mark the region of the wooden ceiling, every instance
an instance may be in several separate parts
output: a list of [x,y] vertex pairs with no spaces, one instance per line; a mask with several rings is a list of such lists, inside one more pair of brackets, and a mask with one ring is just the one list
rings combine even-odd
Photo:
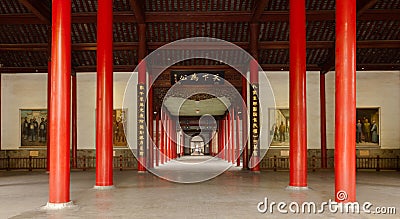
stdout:
[[[132,71],[139,61],[140,53],[139,26],[144,27],[145,54],[151,52],[163,45],[172,41],[191,37],[213,37],[232,42],[256,55],[263,70],[288,70],[289,58],[289,0],[201,0],[197,1],[185,0],[168,0],[162,1],[142,0],[114,0],[114,71]],[[5,73],[36,72],[47,72],[47,63],[49,59],[49,39],[51,28],[51,0],[0,0],[0,72]],[[357,70],[400,70],[400,0],[357,0]],[[307,20],[307,69],[320,71],[324,73],[334,69],[335,25],[335,0],[306,0]],[[96,64],[97,0],[72,0],[72,65],[76,72],[96,72]],[[189,60],[178,64],[182,66],[210,66],[220,64],[210,60]],[[258,37],[251,37],[252,30]]]

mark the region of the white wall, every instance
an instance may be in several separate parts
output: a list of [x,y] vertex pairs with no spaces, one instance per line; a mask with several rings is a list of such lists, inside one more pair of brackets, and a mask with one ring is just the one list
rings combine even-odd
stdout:
[[[400,70],[390,72],[357,72],[357,107],[380,107],[380,141],[382,149],[400,149]],[[19,109],[40,109],[47,108],[47,74],[1,74],[1,110],[2,114],[1,127],[1,141],[2,149],[18,149],[20,145],[20,126]],[[94,149],[95,141],[95,111],[96,77],[94,73],[78,73],[77,79],[78,89],[78,149]],[[320,149],[320,113],[319,90],[319,72],[307,72],[307,103],[308,149]],[[327,142],[328,148],[334,148],[334,118],[335,72],[330,72],[326,76]],[[266,74],[271,84],[278,107],[289,108],[289,83],[288,72],[281,72],[270,72]],[[124,106],[128,111],[128,142],[136,144],[136,91],[137,75],[134,74],[127,93]],[[127,73],[114,73],[114,108],[121,108],[126,85],[131,74]],[[265,93],[264,87],[260,85],[260,94]],[[260,84],[266,83],[260,77]]]
[[[19,109],[43,109],[47,108],[47,74],[2,74],[1,80],[1,91],[2,99],[1,107],[2,115],[1,126],[2,136],[1,141],[2,149],[18,149],[20,146],[20,128]],[[77,73],[77,99],[78,109],[77,113],[78,133],[78,149],[95,149],[95,114],[96,102],[95,98],[96,94],[96,73]],[[114,73],[114,109],[122,108],[123,100],[126,86],[131,74],[129,73]],[[136,89],[131,89],[132,93],[126,96],[131,100],[125,105],[128,109],[128,118],[136,118]],[[131,127],[128,134],[128,142],[136,142],[136,122],[132,122],[132,120],[128,120],[128,126]],[[137,84],[137,76],[135,73],[132,79],[132,84]]]
[[[400,149],[400,71],[380,72],[364,72],[357,72],[357,99],[356,103],[358,108],[367,107],[380,107],[380,145],[382,149]],[[309,149],[320,149],[320,107],[319,72],[307,72],[307,140]],[[334,146],[335,98],[335,72],[329,72],[326,76],[326,91],[327,135],[327,147],[332,150]],[[289,72],[267,72],[266,74],[270,82],[275,95],[276,105],[279,108],[289,108]]]
[[1,149],[16,149],[20,147],[21,132],[20,115],[20,109],[47,109],[47,74],[1,74],[1,114]]
[[[373,107],[380,107],[380,130],[379,134],[380,140],[380,145],[382,149],[400,149],[400,71],[393,71],[381,72],[373,71],[367,72],[363,72],[357,72],[356,81],[357,94],[356,99],[356,105],[358,108]],[[335,95],[335,73],[330,71],[326,76],[327,128],[327,143],[329,148],[334,148],[334,115],[335,105],[334,101]]]
[[[307,98],[306,96],[307,104],[307,138],[308,148],[313,149],[320,149],[320,113],[319,80],[319,72],[307,72],[307,76],[306,80],[307,84],[306,90]],[[272,88],[274,93],[277,108],[289,108],[289,73],[286,71],[279,72],[264,72],[270,82]],[[263,94],[265,88],[261,87],[260,89],[262,89],[260,93]],[[260,85],[261,83],[263,77],[260,77]]]

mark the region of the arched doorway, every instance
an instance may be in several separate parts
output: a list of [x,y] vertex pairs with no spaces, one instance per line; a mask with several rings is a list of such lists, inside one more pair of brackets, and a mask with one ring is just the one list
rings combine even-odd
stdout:
[[205,154],[206,150],[206,146],[204,140],[200,135],[195,135],[197,136],[192,137],[190,141],[190,155],[193,156],[203,156]]

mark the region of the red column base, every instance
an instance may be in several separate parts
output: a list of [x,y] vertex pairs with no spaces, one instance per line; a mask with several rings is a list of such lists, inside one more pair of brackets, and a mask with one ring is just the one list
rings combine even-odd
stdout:
[[[259,165],[260,161],[260,157],[254,157],[254,160],[253,158],[252,163],[256,163],[256,165],[252,168],[249,169],[253,172],[260,172],[260,163]],[[252,164],[251,166],[253,166]]]
[[146,170],[145,166],[141,165],[144,164],[146,160],[144,159],[146,158],[141,157],[143,158],[139,158],[138,161],[138,172],[146,172]]

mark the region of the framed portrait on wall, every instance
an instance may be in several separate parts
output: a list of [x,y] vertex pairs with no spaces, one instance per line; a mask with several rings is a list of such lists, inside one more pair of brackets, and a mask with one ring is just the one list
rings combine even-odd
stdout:
[[126,129],[127,121],[126,116],[127,114],[126,109],[116,109],[114,110],[113,111],[113,145],[117,147],[127,147],[127,141],[126,134],[124,128]]
[[290,126],[289,113],[289,108],[270,108],[269,111],[269,121],[270,133],[269,133],[272,139],[271,144],[271,146],[289,146],[289,130]]
[[47,130],[48,124],[47,113],[47,109],[20,109],[20,113],[21,141],[21,146],[47,146]]
[[376,107],[374,108],[357,108],[356,111],[356,146],[379,146],[380,138],[380,108]]

